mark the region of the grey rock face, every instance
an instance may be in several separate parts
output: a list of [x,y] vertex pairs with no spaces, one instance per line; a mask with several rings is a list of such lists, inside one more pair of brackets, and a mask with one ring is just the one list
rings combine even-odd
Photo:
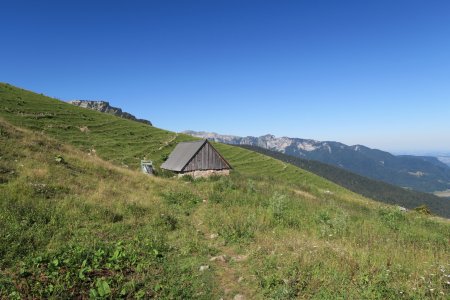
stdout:
[[239,145],[248,145],[261,147],[267,149],[278,151],[284,153],[289,148],[294,148],[299,150],[309,152],[325,146],[328,152],[327,143],[313,140],[284,137],[277,138],[273,135],[269,134],[263,136],[257,137],[250,136],[244,137],[229,135],[223,135],[210,132],[206,132],[184,131],[184,133],[197,137],[204,138],[217,142]]
[[111,106],[107,101],[82,100],[81,100],[68,101],[68,103],[76,106],[93,110],[114,115],[123,118],[135,121],[146,124],[152,126],[151,122],[147,120],[137,118],[133,115],[129,113],[123,111],[119,108]]

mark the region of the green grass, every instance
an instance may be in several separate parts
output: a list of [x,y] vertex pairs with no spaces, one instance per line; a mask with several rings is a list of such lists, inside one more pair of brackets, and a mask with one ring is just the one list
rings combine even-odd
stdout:
[[[403,213],[348,191],[324,179],[282,162],[244,149],[219,144],[215,145],[234,168],[231,177],[217,177],[192,181],[172,178],[148,177],[138,172],[138,161],[145,156],[158,164],[177,142],[191,138],[180,134],[169,144],[176,134],[142,124],[79,108],[36,94],[5,85],[0,86],[0,214],[0,298],[96,298],[229,299],[239,292],[250,299],[394,299],[445,299],[449,297],[450,226],[447,221],[413,212]],[[209,261],[223,254],[228,259]],[[207,264],[210,268],[202,272],[198,268]],[[88,126],[89,132],[83,132],[78,128]]]
[[240,147],[263,154],[298,167],[309,171],[317,175],[325,178],[356,193],[360,194],[372,199],[385,203],[393,205],[398,205],[410,209],[415,209],[425,204],[432,213],[446,218],[450,218],[450,202],[431,194],[409,190],[355,174],[341,168],[325,164],[318,161],[304,159],[284,154],[277,151],[273,151],[254,146],[240,145]]
[[75,145],[85,152],[93,151],[100,156],[117,164],[121,164],[136,168],[143,157],[151,158],[157,162],[161,162],[161,156],[170,152],[170,147],[181,141],[193,139],[185,135],[177,136],[176,140],[166,147],[166,143],[175,137],[175,133],[136,122],[132,123],[128,120],[73,106],[66,103],[24,90],[18,89],[8,85],[0,84],[0,115],[13,124],[35,130],[62,141]]

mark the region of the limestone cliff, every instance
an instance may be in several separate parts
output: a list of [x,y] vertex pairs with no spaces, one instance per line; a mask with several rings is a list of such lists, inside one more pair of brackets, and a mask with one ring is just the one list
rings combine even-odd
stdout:
[[84,108],[95,110],[105,113],[111,114],[123,118],[128,119],[146,124],[151,126],[153,124],[149,121],[144,119],[139,119],[130,113],[124,112],[119,108],[111,106],[107,101],[82,100],[71,100],[73,101],[68,101],[68,103]]

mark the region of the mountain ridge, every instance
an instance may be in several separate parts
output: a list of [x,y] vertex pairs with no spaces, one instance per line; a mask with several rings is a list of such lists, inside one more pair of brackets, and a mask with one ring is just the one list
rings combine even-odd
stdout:
[[363,176],[393,184],[404,188],[427,192],[443,191],[450,188],[450,167],[435,157],[428,156],[394,155],[388,152],[367,147],[363,145],[348,145],[333,141],[318,141],[310,139],[279,137],[269,134],[258,137],[249,136],[243,137],[231,135],[223,135],[211,132],[186,130],[182,132],[196,137],[207,138],[215,141],[229,144],[257,146],[266,149],[273,150],[296,157],[315,160],[345,169]]
[[278,151],[270,150],[255,146],[243,145],[236,145],[236,146],[266,155],[271,157],[293,165],[327,179],[356,193],[387,204],[396,205],[409,209],[413,209],[424,204],[434,213],[450,218],[450,203],[449,199],[441,198],[433,194],[403,189],[400,187],[359,175],[338,167],[317,161],[300,158],[284,154]]
[[149,121],[144,119],[140,119],[131,114],[127,112],[122,111],[122,109],[117,107],[111,106],[108,101],[98,100],[71,100],[66,102],[67,103],[80,107],[98,111],[101,112],[111,114],[123,118],[127,119],[146,124],[152,126],[152,123]]

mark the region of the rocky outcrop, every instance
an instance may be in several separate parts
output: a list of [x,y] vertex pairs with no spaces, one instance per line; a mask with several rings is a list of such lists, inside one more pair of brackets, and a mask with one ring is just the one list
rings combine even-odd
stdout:
[[114,115],[123,118],[143,123],[152,126],[152,124],[150,121],[143,119],[139,119],[130,113],[124,112],[119,108],[111,106],[108,101],[81,100],[73,100],[67,102],[76,106],[93,110]]

